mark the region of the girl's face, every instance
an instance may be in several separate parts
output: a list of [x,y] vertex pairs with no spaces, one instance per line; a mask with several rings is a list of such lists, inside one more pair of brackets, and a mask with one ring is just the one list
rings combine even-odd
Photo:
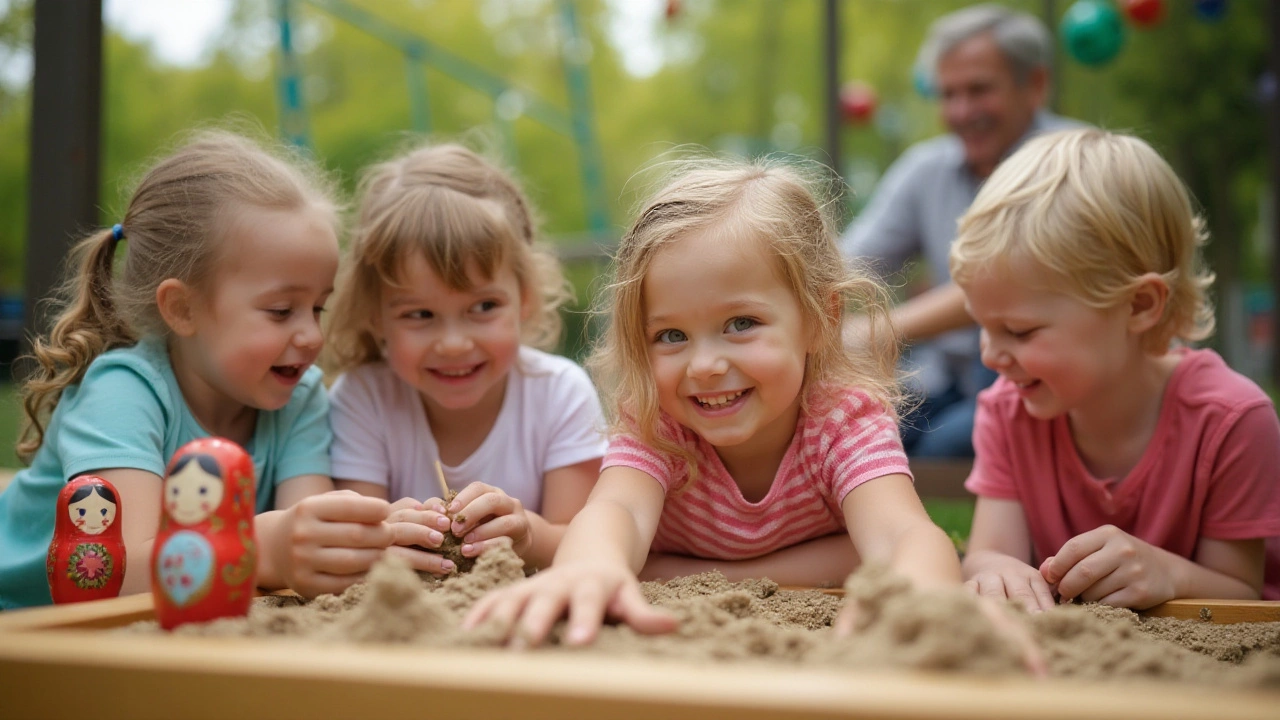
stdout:
[[324,215],[319,210],[289,211],[252,208],[241,212],[229,231],[211,294],[198,298],[193,308],[193,368],[203,390],[212,393],[215,402],[224,400],[263,411],[283,408],[303,374],[317,358],[322,346],[320,314],[332,290],[339,257],[337,240]]
[[87,534],[99,535],[114,523],[117,511],[116,504],[99,495],[95,492],[91,492],[87,497],[68,505],[68,512],[71,520],[77,529]]
[[642,284],[648,354],[662,410],[716,447],[722,458],[736,451],[755,452],[777,450],[780,458],[794,435],[798,417],[807,356],[811,342],[800,307],[789,286],[778,276],[775,259],[761,240],[712,233],[687,236],[657,251]]
[[184,525],[191,525],[202,521],[215,511],[220,504],[224,493],[224,483],[221,477],[207,473],[198,462],[193,460],[185,464],[182,469],[166,478],[163,487],[163,501],[166,509],[173,520]]
[[981,328],[982,363],[1017,385],[1024,408],[1034,418],[1047,419],[1103,401],[1130,377],[1125,370],[1134,367],[1133,361],[1141,357],[1141,348],[1128,330],[1128,314],[1123,306],[1106,310],[1098,310],[1066,294],[1028,286],[1038,280],[1032,271],[1015,278],[1009,273],[985,273],[963,286],[969,311]]
[[529,312],[517,278],[507,262],[497,269],[492,278],[485,278],[473,268],[467,269],[472,288],[462,292],[450,289],[420,254],[412,254],[403,265],[400,273],[401,287],[384,286],[375,326],[385,345],[385,356],[392,370],[420,393],[431,417],[463,410],[500,409],[508,373],[517,357],[521,338],[521,326]]

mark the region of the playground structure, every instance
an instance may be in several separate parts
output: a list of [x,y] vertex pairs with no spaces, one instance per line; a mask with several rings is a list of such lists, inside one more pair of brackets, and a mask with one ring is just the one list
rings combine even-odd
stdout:
[[566,36],[560,46],[570,106],[568,111],[443,48],[420,35],[398,27],[345,0],[276,0],[276,15],[279,28],[281,61],[278,75],[281,136],[301,148],[310,146],[301,62],[293,47],[293,27],[299,5],[309,5],[353,26],[398,50],[404,56],[413,130],[427,134],[432,128],[427,76],[424,70],[429,68],[449,76],[463,84],[487,95],[494,105],[493,120],[500,131],[508,161],[514,161],[516,154],[512,123],[522,115],[572,139],[576,147],[587,212],[588,228],[593,233],[603,233],[610,227],[599,143],[596,139],[587,64],[575,4],[570,0],[558,0],[562,30]]

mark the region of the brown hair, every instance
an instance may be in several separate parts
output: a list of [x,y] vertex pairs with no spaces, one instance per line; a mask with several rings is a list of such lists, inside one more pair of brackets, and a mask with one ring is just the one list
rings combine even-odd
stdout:
[[368,169],[360,182],[358,217],[354,237],[338,281],[329,338],[329,351],[337,372],[381,359],[381,349],[372,325],[385,287],[400,285],[399,271],[406,258],[417,252],[453,291],[470,290],[469,268],[489,278],[508,261],[522,289],[522,301],[533,304],[530,321],[522,325],[524,343],[549,350],[557,344],[562,329],[558,310],[572,295],[555,255],[537,241],[534,216],[526,197],[509,174],[475,152],[458,144],[427,144]]
[[266,209],[317,209],[325,213],[337,229],[337,215],[331,187],[317,171],[281,147],[268,147],[240,135],[220,130],[203,130],[166,157],[156,162],[141,178],[121,220],[125,251],[119,274],[114,271],[116,249],[120,243],[111,229],[100,230],[81,240],[72,250],[68,261],[69,275],[58,293],[63,308],[47,337],[35,339],[32,354],[36,367],[24,385],[22,401],[26,420],[17,448],[20,459],[29,462],[44,440],[46,421],[65,388],[80,382],[92,360],[108,350],[132,345],[145,335],[165,336],[169,332],[156,303],[157,287],[170,277],[196,287],[206,287],[216,267],[225,231],[234,217],[229,211],[247,206]]
[[[828,209],[835,203],[820,201],[819,183],[799,165],[772,158],[744,161],[697,158],[675,163],[666,184],[645,203],[618,246],[611,277],[598,312],[609,320],[587,363],[601,389],[611,420],[611,431],[634,435],[646,444],[686,460],[692,484],[698,472],[693,456],[671,438],[658,436],[659,407],[648,355],[642,292],[643,280],[653,259],[662,248],[696,233],[713,232],[760,239],[776,259],[778,272],[795,296],[816,349],[808,355],[801,399],[804,412],[822,412],[814,387],[858,387],[893,414],[903,398],[895,373],[899,350],[897,338],[888,321],[888,291],[868,274],[852,270],[839,254]],[[843,341],[843,320],[850,309],[868,314],[870,321],[865,344],[847,350]]]

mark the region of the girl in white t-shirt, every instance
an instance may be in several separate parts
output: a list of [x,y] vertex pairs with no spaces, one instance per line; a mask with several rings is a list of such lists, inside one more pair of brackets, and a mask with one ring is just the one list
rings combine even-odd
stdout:
[[[603,417],[598,396],[586,373],[572,361],[535,348],[553,346],[561,331],[558,308],[570,295],[555,257],[537,244],[530,206],[514,181],[500,169],[461,145],[425,145],[368,170],[361,184],[358,222],[347,262],[340,275],[330,338],[340,376],[332,387],[333,473],[338,487],[397,502],[398,518],[415,520],[433,529],[428,548],[439,548],[445,529],[462,539],[462,556],[477,557],[494,539],[507,536],[528,566],[548,565],[569,520],[583,506],[597,476],[604,451]],[[437,461],[456,496],[448,505],[438,496]],[[436,573],[453,572],[453,562],[429,552]]]

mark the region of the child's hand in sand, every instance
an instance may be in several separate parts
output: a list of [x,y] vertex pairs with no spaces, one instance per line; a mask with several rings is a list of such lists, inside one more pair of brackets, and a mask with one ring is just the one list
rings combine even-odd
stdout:
[[308,598],[325,593],[339,593],[352,584],[359,581],[394,539],[394,532],[386,522],[390,506],[386,501],[344,490],[329,492],[304,498],[281,512],[278,522],[271,525],[272,538],[263,538],[263,547],[272,550],[271,568],[283,585]]
[[997,601],[1007,599],[1017,602],[1030,612],[1038,612],[1050,609],[1055,605],[1052,589],[1040,572],[1015,557],[991,551],[985,551],[966,558],[966,567],[970,576],[964,585],[982,597]]
[[523,508],[521,501],[508,495],[500,489],[478,481],[469,485],[457,494],[444,509],[453,522],[449,528],[454,535],[462,540],[461,553],[467,557],[476,557],[493,545],[496,538],[505,537],[510,539],[514,551],[523,558],[533,541],[529,519]]
[[1076,598],[1124,608],[1145,609],[1174,598],[1176,593],[1169,560],[1176,557],[1113,526],[1107,525],[1081,534],[1066,542],[1056,555],[1046,559],[1039,569],[1045,583],[1055,586],[1064,603]]
[[603,563],[578,562],[556,565],[514,585],[493,592],[479,600],[463,620],[463,629],[472,629],[483,623],[494,623],[503,629],[505,640],[513,647],[537,646],[546,638],[555,622],[568,614],[568,623],[563,640],[566,645],[583,645],[593,642],[605,618],[624,622],[640,633],[657,634],[674,631],[678,621],[667,612],[650,606],[643,597],[638,580],[625,566]]
[[431,498],[421,503],[412,498],[404,498],[392,504],[387,521],[393,532],[393,542],[386,552],[406,559],[414,569],[438,575],[448,575],[456,569],[453,563],[435,551],[440,548],[444,540],[444,532],[450,528],[450,519],[444,515],[444,503],[438,498]]

